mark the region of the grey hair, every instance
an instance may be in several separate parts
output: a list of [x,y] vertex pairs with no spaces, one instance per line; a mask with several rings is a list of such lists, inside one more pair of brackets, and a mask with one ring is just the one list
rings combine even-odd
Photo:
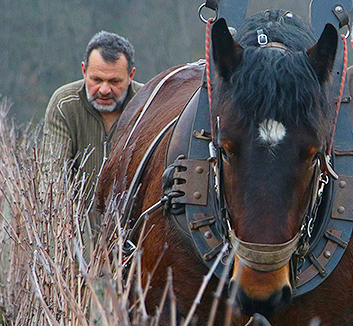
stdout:
[[102,31],[95,34],[87,45],[86,50],[84,57],[84,62],[86,69],[89,64],[89,58],[91,53],[94,49],[98,49],[103,59],[107,62],[114,62],[118,60],[123,53],[127,60],[128,66],[127,68],[129,73],[131,72],[135,64],[134,59],[134,49],[132,45],[128,40],[123,37],[116,34],[107,32],[106,31]]

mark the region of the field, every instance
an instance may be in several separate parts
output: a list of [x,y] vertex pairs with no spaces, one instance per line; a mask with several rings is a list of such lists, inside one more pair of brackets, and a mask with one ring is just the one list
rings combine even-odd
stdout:
[[[93,206],[95,189],[89,186],[89,178],[79,171],[73,176],[68,162],[61,162],[65,150],[52,145],[42,133],[42,125],[29,125],[16,126],[6,117],[11,104],[3,97],[0,106],[0,126],[1,168],[0,172],[1,196],[1,211],[0,252],[2,261],[0,302],[3,325],[125,325],[134,324],[143,325],[148,318],[143,303],[144,294],[136,276],[140,257],[137,250],[132,259],[122,253],[123,230],[119,227],[112,229],[113,221],[119,221],[115,207],[110,207],[103,218],[101,231],[94,241],[90,235],[89,213]],[[141,300],[134,305],[131,301],[130,290],[133,282],[136,296]],[[52,159],[48,162],[43,162],[43,150],[50,150]],[[130,274],[123,280],[122,275],[127,264],[131,265]],[[133,313],[134,321],[129,321]]]

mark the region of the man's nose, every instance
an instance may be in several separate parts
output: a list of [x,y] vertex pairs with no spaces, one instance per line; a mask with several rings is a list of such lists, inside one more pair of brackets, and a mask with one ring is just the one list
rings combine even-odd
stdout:
[[111,89],[109,83],[105,82],[103,82],[102,85],[101,85],[99,90],[102,95],[106,95],[110,93],[111,91]]

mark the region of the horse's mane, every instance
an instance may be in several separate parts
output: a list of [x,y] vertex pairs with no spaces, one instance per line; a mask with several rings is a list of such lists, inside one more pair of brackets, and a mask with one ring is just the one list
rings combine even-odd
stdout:
[[[243,58],[242,62],[230,79],[229,83],[216,82],[215,91],[219,93],[216,97],[220,102],[214,107],[223,108],[231,114],[231,119],[236,123],[240,120],[253,124],[257,124],[267,119],[274,119],[282,122],[288,126],[306,126],[321,137],[325,137],[328,131],[328,124],[332,122],[329,106],[331,100],[327,98],[327,89],[320,84],[316,75],[308,60],[305,50],[314,44],[315,40],[312,32],[307,24],[297,16],[289,17],[283,16],[284,11],[279,10],[274,12],[259,13],[247,20],[240,29],[237,37],[239,42],[244,48]],[[289,51],[277,48],[260,48],[257,42],[257,29],[262,29],[268,37],[270,42],[279,42],[288,47]],[[236,111],[229,109],[229,105],[236,105]],[[317,109],[324,106],[324,109]]]

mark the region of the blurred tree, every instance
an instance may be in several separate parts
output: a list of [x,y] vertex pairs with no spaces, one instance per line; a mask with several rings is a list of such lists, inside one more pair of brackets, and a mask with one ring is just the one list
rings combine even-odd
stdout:
[[[54,90],[63,84],[81,78],[81,70],[80,65],[87,43],[96,32],[103,30],[117,33],[128,38],[135,47],[136,53],[137,81],[146,82],[160,72],[172,66],[194,61],[204,57],[204,40],[205,26],[198,17],[198,7],[205,1],[172,0],[60,0],[2,0],[0,11],[0,76],[0,94],[10,97],[14,103],[10,113],[21,121],[33,118],[35,122],[43,117],[49,99]],[[249,0],[248,14],[274,7],[291,10],[308,19],[309,0]]]
[[125,16],[122,18],[125,34],[134,45],[136,52],[137,79],[141,79],[144,81],[151,78],[157,73],[168,68],[173,65],[181,64],[193,61],[203,57],[204,32],[205,26],[198,17],[198,8],[199,4],[196,0],[192,5],[189,1],[181,0],[130,0],[125,12]]
[[43,117],[48,100],[55,89],[65,83],[81,78],[80,64],[88,41],[98,31],[105,30],[125,36],[134,44],[136,51],[137,80],[145,82],[161,71],[173,65],[195,60],[203,56],[203,40],[204,26],[198,18],[197,9],[200,3],[196,2],[192,5],[186,0],[117,0],[62,0],[58,1],[46,0],[3,0],[0,13],[0,63],[0,74],[4,77],[0,79],[0,93],[11,98],[14,103],[10,113],[22,121],[32,118],[36,121]]
[[1,48],[7,51],[0,51],[0,59],[3,64],[0,67],[0,74],[7,77],[0,80],[0,93],[11,98],[15,102],[11,112],[21,120],[26,120],[33,117],[38,118],[42,116],[50,95],[55,88],[66,81],[76,78],[80,71],[79,62],[84,50],[84,46],[76,47],[76,45],[87,41],[89,31],[87,17],[89,16],[86,7],[80,8],[77,1],[51,1],[47,0],[27,1],[16,0],[12,1],[6,0],[0,14],[0,28],[2,32],[0,36]]

